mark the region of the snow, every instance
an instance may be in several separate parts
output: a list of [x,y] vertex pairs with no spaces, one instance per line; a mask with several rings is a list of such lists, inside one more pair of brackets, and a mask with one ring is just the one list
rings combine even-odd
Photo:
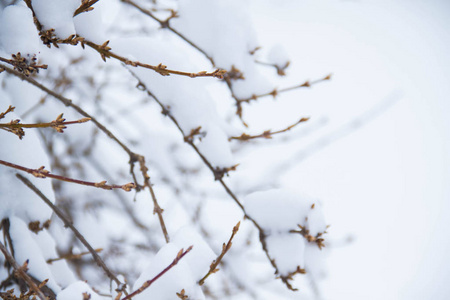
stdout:
[[26,223],[17,217],[10,217],[10,233],[13,243],[15,259],[20,266],[28,260],[28,273],[41,282],[48,278],[47,286],[52,289],[56,293],[60,291],[60,286],[56,283],[54,275],[49,268],[44,257],[41,249],[31,235],[33,234],[30,232]]
[[328,256],[329,252],[326,247],[321,249],[319,249],[316,245],[310,244],[306,244],[304,251],[304,255],[305,263],[304,267],[307,273],[311,276],[316,280],[324,279],[327,275],[328,272],[327,269],[328,268],[326,262],[328,261],[324,258]]
[[[130,67],[130,69],[165,106],[175,118],[187,136],[194,130],[201,126],[201,131],[206,133],[204,140],[198,142],[199,148],[204,150],[204,154],[214,167],[230,167],[234,164],[226,133],[228,125],[223,122],[218,115],[217,110],[211,95],[203,88],[209,81],[218,79],[204,78],[193,79],[188,77],[175,75],[163,76],[151,70]],[[190,63],[188,58],[178,55],[172,49],[177,46],[165,32],[154,33],[151,38],[130,38],[111,41],[110,45],[113,50],[127,57],[133,57],[139,61],[155,65],[163,63],[169,68],[193,72],[201,71],[196,64]]]
[[280,273],[280,275],[286,275],[296,271],[297,267],[304,268],[305,264],[305,246],[306,242],[303,238],[297,235],[289,234],[281,234],[279,235],[270,235],[266,237],[266,240],[269,253],[273,259],[274,259]]
[[248,5],[248,1],[229,1],[221,0],[217,1],[199,0],[184,0],[179,2],[178,12],[179,18],[173,19],[173,26],[187,36],[208,53],[212,55],[217,65],[230,70],[233,64],[238,68],[242,68],[245,62],[250,56],[249,52],[255,49],[258,45],[255,32],[249,17]]
[[275,44],[270,50],[267,57],[268,61],[268,63],[274,64],[280,68],[282,68],[286,66],[286,65],[289,61],[289,57],[286,50],[282,44]]
[[94,9],[88,12],[80,14],[74,17],[74,24],[76,33],[87,40],[102,45],[107,39],[104,30],[103,24],[101,7],[94,5]]
[[273,189],[271,190],[255,192],[248,195],[244,198],[244,206],[247,214],[253,218],[265,229],[276,232],[286,232],[293,229],[297,229],[299,224],[303,226],[305,225],[307,216],[311,210],[311,206],[313,202],[311,199],[297,194],[288,190],[278,189]]
[[[305,248],[308,243],[304,237],[298,234],[288,232],[291,230],[300,230],[299,225],[309,230],[310,235],[315,236],[319,233],[323,233],[326,229],[323,213],[319,205],[314,203],[312,199],[306,196],[297,194],[294,191],[279,189],[256,192],[248,195],[244,198],[244,205],[247,214],[251,217],[263,228],[266,238],[265,238],[269,254],[275,261],[281,275],[287,275],[297,270],[297,267],[304,268],[306,263],[305,254]],[[317,245],[312,243],[313,247],[319,249]],[[321,258],[315,258],[316,261]]]
[[189,264],[192,275],[196,281],[199,281],[208,271],[211,263],[217,256],[196,230],[190,226],[186,226],[179,229],[175,234],[172,241],[177,247],[185,249],[193,245],[193,248],[183,259]]
[[[0,195],[0,207],[1,205],[0,216],[1,219],[11,216],[18,216],[27,222],[36,221],[43,223],[50,218],[52,211],[34,192],[23,184],[15,175],[18,173],[27,178],[37,187],[41,190],[44,195],[54,202],[54,193],[51,184],[51,180],[48,178],[43,179],[34,177],[22,171],[0,165]],[[44,165],[48,171],[50,167],[49,161],[44,150],[41,146],[41,142],[34,129],[27,129],[22,140],[12,133],[0,129],[0,138],[1,142],[0,151],[0,159],[15,164],[30,168],[38,168]],[[6,114],[5,120],[18,119],[18,116],[13,113]],[[2,111],[8,107],[3,106]]]
[[5,55],[8,59],[11,54],[16,54],[20,52],[22,56],[36,54],[38,53],[40,42],[36,28],[33,22],[33,19],[31,11],[23,5],[10,5],[1,10],[0,11],[0,49],[7,53]]
[[250,52],[259,46],[257,39],[257,35],[253,27],[249,12],[248,1],[235,0],[231,1],[222,0],[218,1],[198,0],[184,0],[180,2],[178,10],[180,17],[173,20],[173,26],[183,34],[188,37],[208,53],[214,59],[216,66],[227,70],[231,70],[233,66],[242,72],[245,80],[237,80],[233,82],[233,90],[237,97],[242,98],[248,98],[255,94],[265,93],[269,91],[273,88],[269,82],[261,73],[256,70],[256,65]]
[[86,282],[80,281],[78,281],[73,283],[69,286],[61,291],[57,294],[57,300],[77,300],[84,299],[84,294],[86,293],[90,295],[89,299],[94,300],[98,300],[105,299],[93,291]]
[[321,202],[316,202],[313,207],[309,213],[307,218],[308,218],[306,225],[306,229],[309,230],[310,235],[315,236],[319,233],[322,233],[326,231],[328,225],[325,220],[323,209],[320,203]]
[[33,0],[32,3],[33,8],[39,21],[43,27],[44,30],[55,29],[55,33],[58,38],[65,39],[71,35],[76,33],[73,21],[73,14],[80,4],[80,0],[67,0],[63,1],[51,0]]
[[[66,287],[72,283],[76,281],[76,277],[70,268],[66,260],[62,259],[63,260],[54,261],[50,264],[47,265],[54,277],[57,284],[62,287]],[[58,258],[59,256],[56,250],[56,243],[54,239],[47,230],[43,230],[38,233],[32,235],[35,241],[41,250],[42,254],[42,257],[46,260]]]

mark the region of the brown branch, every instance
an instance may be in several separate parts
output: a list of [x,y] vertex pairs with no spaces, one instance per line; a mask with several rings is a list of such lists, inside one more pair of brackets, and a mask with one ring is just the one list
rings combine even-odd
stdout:
[[190,246],[187,250],[181,249],[178,253],[174,260],[163,270],[154,277],[152,279],[148,280],[139,288],[122,299],[122,300],[126,300],[130,299],[138,294],[140,294],[158,279],[161,277],[177,264],[186,254],[192,250],[193,246]]
[[131,189],[135,188],[135,183],[130,183],[122,185],[107,185],[105,181],[97,182],[92,182],[74,179],[67,177],[59,175],[52,174],[42,166],[37,169],[32,169],[1,160],[0,159],[0,164],[5,166],[23,171],[33,175],[38,178],[47,178],[47,177],[62,181],[70,182],[72,183],[104,189],[108,190],[115,189],[121,189],[127,191],[131,191]]
[[9,252],[5,246],[0,241],[0,250],[3,254],[5,258],[8,262],[14,269],[17,276],[23,279],[38,297],[42,300],[47,300],[47,298],[37,285],[36,285],[31,277],[26,273],[28,261],[22,266],[19,265],[15,259]]
[[281,93],[301,88],[311,87],[313,85],[321,82],[326,81],[331,79],[331,73],[323,78],[312,81],[308,81],[308,80],[301,84],[288,87],[280,89],[275,89],[270,92],[262,94],[257,95],[253,95],[249,98],[243,99],[238,99],[236,100],[240,103],[244,103],[242,102],[248,103],[254,100],[265,97],[270,96],[274,97],[275,98]]
[[309,120],[309,118],[301,118],[300,120],[293,124],[281,130],[275,131],[267,130],[262,133],[263,134],[255,135],[249,135],[245,133],[244,133],[239,136],[235,137],[231,137],[229,138],[230,142],[232,140],[247,141],[251,139],[263,138],[267,139],[271,139],[273,135],[274,135],[286,132],[297,126],[299,124],[305,122]]
[[223,259],[224,255],[228,252],[232,245],[232,240],[237,232],[238,232],[240,224],[240,222],[238,222],[233,228],[231,237],[229,239],[227,243],[223,243],[222,250],[222,251],[218,257],[211,263],[210,268],[207,274],[199,281],[199,285],[203,285],[205,281],[211,274],[215,273],[220,270],[217,267]]
[[204,55],[211,63],[214,68],[215,64],[213,58],[206,53],[206,52],[193,42],[183,35],[169,24],[169,20],[174,17],[173,16],[173,15],[166,20],[162,20],[158,18],[150,11],[140,6],[133,1],[131,0],[120,0],[123,2],[132,6],[136,8],[140,11],[159,23],[162,28],[165,28],[169,30],[189,44],[191,46]]
[[63,222],[65,227],[70,228],[79,241],[87,248],[93,257],[97,264],[99,266],[105,271],[106,275],[118,285],[120,289],[126,293],[126,284],[121,282],[109,269],[93,247],[89,244],[81,233],[74,227],[72,222],[65,216],[61,210],[57,207],[37,188],[26,178],[19,174],[16,174],[16,177],[20,180],[29,188],[39,196],[53,211]]
[[[60,258],[49,259],[46,261],[48,264],[52,264],[53,262],[61,260],[65,260],[80,259],[81,257],[90,253],[88,250],[87,252],[83,252],[78,254],[74,254],[70,253],[66,255],[59,257]],[[101,248],[97,248],[99,249],[95,249],[95,252],[100,252],[104,249]]]
[[[145,166],[145,157],[132,151],[109,130],[93,116],[89,114],[76,104],[74,104],[72,100],[64,97],[41,84],[32,78],[30,78],[4,65],[0,64],[0,68],[4,68],[6,72],[15,76],[33,85],[42,90],[67,106],[72,108],[85,117],[90,118],[93,123],[110,138],[116,142],[129,156],[130,172],[135,182],[135,187],[138,188],[139,186],[137,182],[135,173],[134,172],[134,164],[139,161],[143,178],[147,181],[149,189],[153,202],[157,204],[156,198],[150,182],[150,178],[147,173],[147,169]],[[162,215],[162,209],[156,204],[154,210],[158,215],[160,225],[167,243],[169,242],[169,236]]]

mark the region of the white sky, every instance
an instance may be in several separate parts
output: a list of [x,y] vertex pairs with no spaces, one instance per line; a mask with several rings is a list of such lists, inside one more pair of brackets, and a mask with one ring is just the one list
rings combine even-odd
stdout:
[[280,97],[277,103],[284,101],[315,117],[330,116],[329,131],[359,115],[390,96],[400,94],[399,100],[385,113],[359,130],[310,157],[286,176],[287,185],[321,198],[324,202],[331,229],[331,239],[337,240],[350,234],[356,238],[355,242],[347,246],[333,249],[328,259],[329,275],[321,285],[325,299],[448,299],[450,295],[449,221],[449,159],[450,122],[448,117],[450,88],[448,83],[450,76],[450,1],[392,1],[382,0],[372,1],[256,0],[252,2],[254,17],[262,46],[279,43],[285,46],[293,62],[286,83],[317,78],[332,72],[334,77],[332,82],[322,84],[309,91],[297,91]]

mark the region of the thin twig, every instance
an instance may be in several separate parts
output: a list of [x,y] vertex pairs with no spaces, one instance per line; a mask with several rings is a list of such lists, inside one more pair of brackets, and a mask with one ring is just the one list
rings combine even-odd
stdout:
[[211,274],[215,273],[220,270],[217,267],[221,262],[224,256],[230,249],[232,245],[232,240],[237,232],[238,232],[240,224],[240,222],[238,222],[233,228],[231,237],[229,239],[227,243],[223,243],[222,250],[222,251],[218,257],[211,263],[210,268],[207,274],[199,281],[199,285],[203,285],[205,281]]
[[0,113],[0,119],[2,119],[9,113],[14,111],[15,107],[14,107],[10,105],[9,106],[4,112]]
[[38,169],[32,169],[28,168],[8,162],[0,160],[0,164],[5,166],[23,171],[33,175],[38,178],[45,178],[47,177],[59,180],[92,187],[100,188],[108,190],[115,189],[121,189],[126,191],[130,191],[135,187],[135,183],[130,183],[122,185],[107,185],[105,181],[97,182],[91,182],[80,180],[70,178],[64,176],[51,174],[50,172],[43,167],[41,167]]
[[126,284],[121,282],[112,272],[97,253],[95,249],[91,246],[80,232],[76,229],[71,221],[65,216],[61,210],[57,207],[37,188],[26,178],[19,174],[16,174],[16,177],[20,180],[29,188],[39,196],[53,211],[63,222],[65,227],[69,227],[81,243],[87,248],[98,265],[105,271],[106,275],[118,285],[122,291],[126,292]]
[[306,88],[321,82],[326,81],[331,79],[331,74],[319,79],[311,81],[308,81],[308,80],[303,83],[289,87],[284,88],[280,89],[276,89],[276,88],[270,92],[257,95],[252,95],[251,97],[243,99],[238,99],[236,100],[240,103],[244,103],[242,102],[248,103],[254,100],[265,97],[270,96],[274,97],[274,98],[280,94],[281,93],[301,88]]
[[[69,253],[69,254],[56,258],[51,258],[47,259],[47,263],[50,264],[56,261],[63,260],[63,259],[67,260],[76,259],[80,259],[83,255],[90,254],[92,253],[88,251],[85,252],[82,252],[78,254]],[[99,249],[95,249],[95,252],[101,252],[104,250],[101,248],[97,248]]]
[[166,76],[171,74],[185,76],[193,78],[200,77],[212,77],[222,79],[226,73],[226,71],[221,69],[216,69],[215,71],[211,72],[202,71],[198,72],[187,72],[169,69],[167,69],[167,66],[161,63],[156,66],[144,63],[137,61],[132,61],[124,57],[112,52],[110,47],[107,46],[109,42],[108,41],[101,45],[99,45],[89,41],[83,41],[83,44],[87,45],[98,52],[102,57],[104,61],[108,58],[113,58],[122,62],[127,65],[135,67],[141,67],[153,70],[161,75]]
[[15,259],[8,251],[6,247],[0,241],[0,250],[3,254],[5,258],[8,262],[14,269],[17,275],[25,281],[38,297],[42,300],[47,300],[47,298],[44,294],[34,282],[32,278],[26,273],[26,268],[27,262],[22,266],[19,265]]
[[161,208],[158,202],[150,180],[150,176],[148,174],[148,168],[146,167],[145,160],[144,156],[139,156],[138,161],[140,165],[140,169],[144,179],[144,186],[148,187],[154,206],[153,214],[154,213],[155,214],[156,213],[158,217],[163,234],[165,238],[166,243],[169,243],[170,239],[169,236],[162,214],[164,210]]
[[271,139],[273,135],[274,135],[286,132],[297,126],[299,124],[309,120],[309,118],[301,118],[300,120],[293,124],[281,130],[275,131],[267,130],[262,133],[263,134],[255,135],[249,135],[245,133],[241,134],[240,136],[232,137],[229,138],[230,142],[232,140],[246,141],[259,138]]
[[289,67],[290,63],[288,60],[284,65],[281,66],[277,64],[264,62],[256,60],[255,59],[255,63],[265,66],[270,67],[272,67],[276,69],[278,75],[280,76],[284,76],[286,75],[285,70]]
[[15,76],[37,87],[58,100],[67,106],[72,108],[85,117],[90,118],[93,123],[110,138],[116,142],[129,156],[130,172],[135,182],[135,186],[138,187],[138,185],[134,171],[134,164],[139,161],[141,168],[141,172],[145,180],[147,180],[148,186],[154,205],[156,201],[154,212],[157,213],[161,228],[165,239],[168,244],[169,240],[169,237],[162,214],[163,210],[160,208],[155,196],[147,171],[148,170],[145,166],[145,157],[132,151],[108,129],[94,117],[75,104],[74,104],[72,100],[64,97],[41,84],[35,80],[24,75],[4,65],[0,64],[0,68],[3,68],[6,72]]
[[122,299],[122,300],[126,300],[130,299],[138,294],[140,294],[158,279],[161,277],[177,264],[186,254],[192,250],[193,246],[190,246],[187,250],[181,249],[178,253],[174,260],[163,270],[154,277],[152,279],[148,280],[139,288]]

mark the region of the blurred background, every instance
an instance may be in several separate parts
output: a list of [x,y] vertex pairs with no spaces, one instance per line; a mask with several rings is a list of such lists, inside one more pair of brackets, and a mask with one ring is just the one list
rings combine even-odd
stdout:
[[[333,80],[314,86],[309,90],[299,90],[284,94],[275,100],[260,101],[252,107],[253,115],[246,116],[252,124],[299,114],[311,116],[311,121],[317,124],[314,134],[307,134],[301,138],[302,149],[285,158],[287,162],[282,181],[287,186],[322,199],[330,226],[330,247],[327,278],[320,285],[323,299],[446,299],[450,298],[449,217],[449,154],[450,122],[448,117],[450,88],[450,2],[443,0],[422,1],[414,0],[389,1],[385,0],[338,1],[286,0],[281,1],[255,0],[252,4],[253,17],[262,45],[283,45],[291,60],[291,66],[287,70],[288,77],[279,83],[281,87],[308,79],[312,80],[333,72]],[[277,110],[281,102],[296,109]]]

